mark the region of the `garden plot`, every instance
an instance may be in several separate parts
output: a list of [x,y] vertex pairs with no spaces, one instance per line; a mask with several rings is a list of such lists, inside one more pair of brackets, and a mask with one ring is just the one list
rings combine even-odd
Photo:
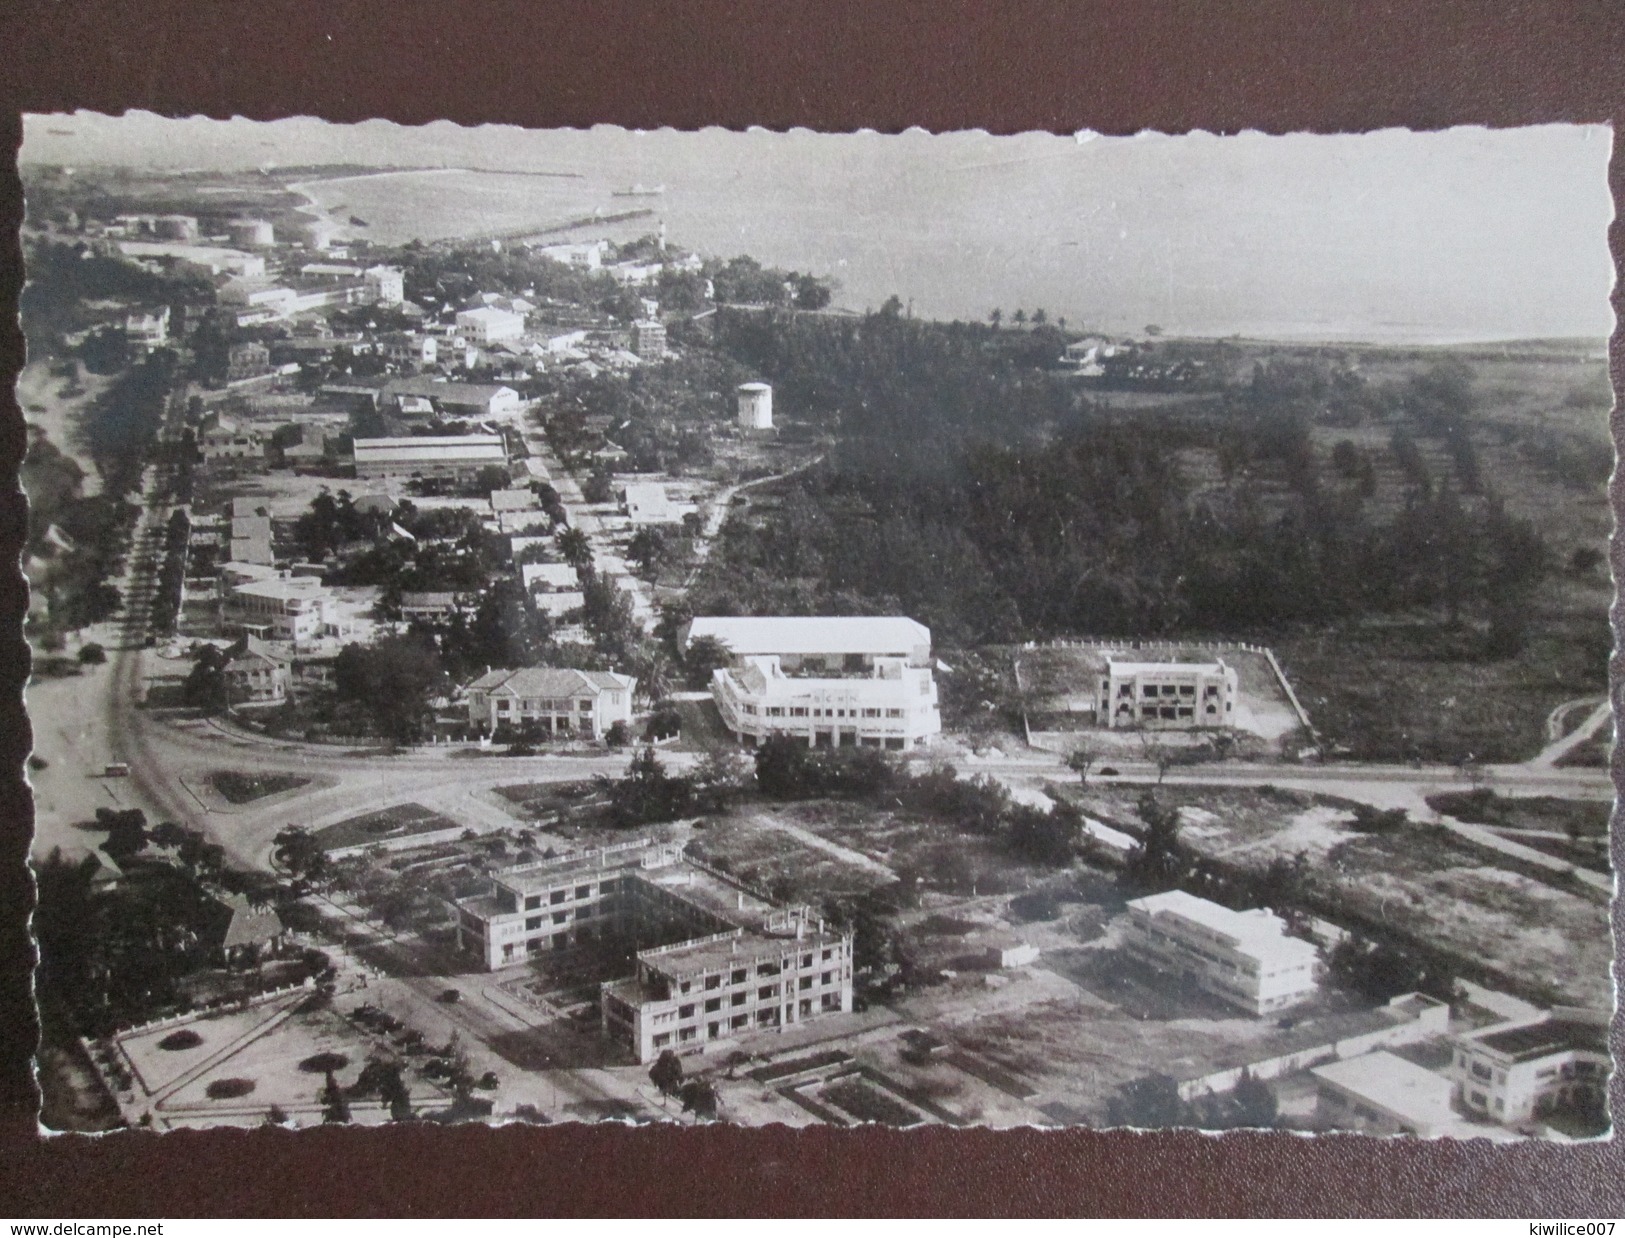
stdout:
[[405,803],[378,811],[346,819],[315,831],[315,839],[324,850],[329,851],[383,844],[410,837],[459,830],[459,823],[421,804]]
[[[373,1048],[368,1041],[329,1009],[311,1007],[311,994],[302,991],[242,1010],[205,1016],[120,1038],[119,1045],[136,1073],[138,1104],[160,1126],[259,1125],[274,1106],[299,1126],[322,1122],[321,1093],[330,1067],[341,1088],[353,1084]],[[377,1098],[350,1100],[351,1120],[369,1125],[388,1117]],[[413,1103],[440,1106],[448,1098],[428,1081],[412,1081]]]
[[762,889],[782,889],[795,898],[820,898],[861,894],[896,879],[890,870],[862,853],[829,841],[774,811],[752,811],[713,819],[690,843],[689,853]]

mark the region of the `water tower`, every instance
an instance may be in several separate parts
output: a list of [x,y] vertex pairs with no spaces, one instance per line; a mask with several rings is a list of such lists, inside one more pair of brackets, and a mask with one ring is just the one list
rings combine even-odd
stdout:
[[751,382],[740,385],[738,389],[738,423],[741,428],[749,430],[768,430],[773,428],[772,387],[766,383]]

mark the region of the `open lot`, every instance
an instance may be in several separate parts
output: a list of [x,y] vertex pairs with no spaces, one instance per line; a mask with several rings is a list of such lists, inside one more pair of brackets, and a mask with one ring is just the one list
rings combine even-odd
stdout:
[[[1607,1007],[1611,1000],[1609,976],[1611,955],[1606,899],[1600,891],[1543,879],[1435,827],[1416,822],[1387,835],[1363,834],[1353,828],[1353,815],[1335,800],[1285,790],[1169,786],[1158,789],[1158,799],[1180,810],[1181,840],[1197,853],[1256,868],[1303,853],[1309,863],[1304,880],[1310,893],[1374,923],[1388,923],[1463,959],[1527,983],[1550,986],[1551,995],[1574,1004]],[[1110,824],[1135,825],[1137,791],[1094,786],[1066,789],[1087,813]]]

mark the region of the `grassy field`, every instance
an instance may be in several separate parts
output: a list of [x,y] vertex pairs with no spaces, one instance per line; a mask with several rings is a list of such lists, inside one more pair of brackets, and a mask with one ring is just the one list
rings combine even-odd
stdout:
[[[1197,853],[1254,868],[1301,854],[1308,860],[1306,889],[1318,899],[1343,908],[1354,918],[1389,924],[1462,959],[1523,982],[1542,984],[1571,1004],[1609,1005],[1611,952],[1606,897],[1584,887],[1557,883],[1553,876],[1485,851],[1436,827],[1418,823],[1384,836],[1355,831],[1351,813],[1336,800],[1282,789],[1167,786],[1157,792],[1160,801],[1179,810],[1181,842]],[[1110,824],[1135,825],[1138,790],[1093,785],[1068,791],[1087,814]],[[1601,804],[1579,810],[1595,822]]]
[[316,841],[326,850],[360,846],[408,836],[456,828],[457,822],[420,804],[409,803],[350,818],[315,831]]
[[1371,619],[1279,634],[1271,643],[1329,751],[1359,759],[1452,761],[1468,755],[1485,762],[1519,762],[1535,756],[1545,745],[1545,718],[1554,707],[1570,699],[1606,691],[1609,644],[1605,597],[1594,588],[1557,580],[1534,602],[1528,643],[1517,657],[1488,661],[1481,656],[1484,634],[1469,624],[1451,630],[1429,616]]

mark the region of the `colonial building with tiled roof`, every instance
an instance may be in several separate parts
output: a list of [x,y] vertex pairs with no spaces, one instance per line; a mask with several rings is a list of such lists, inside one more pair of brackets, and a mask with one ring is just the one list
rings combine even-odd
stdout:
[[637,679],[613,672],[535,667],[491,671],[469,684],[467,695],[470,724],[483,732],[514,730],[533,723],[552,736],[570,734],[585,738],[602,738],[617,721],[630,725],[632,697]]

